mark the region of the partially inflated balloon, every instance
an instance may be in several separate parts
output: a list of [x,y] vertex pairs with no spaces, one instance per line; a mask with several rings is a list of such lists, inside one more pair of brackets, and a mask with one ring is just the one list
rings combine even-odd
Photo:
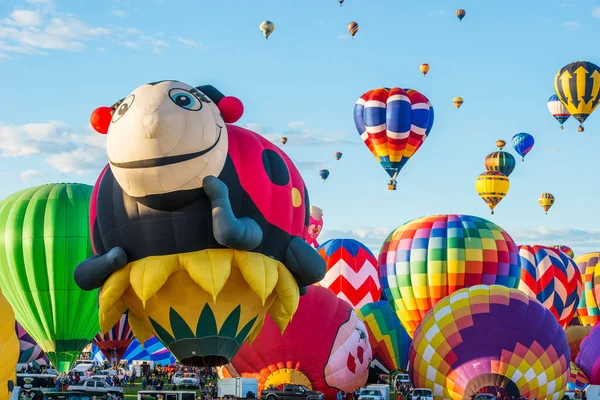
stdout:
[[17,362],[19,357],[19,342],[15,330],[15,315],[9,303],[3,295],[0,289],[0,381],[0,400],[8,400],[13,389],[16,383],[16,377],[15,375]]
[[557,97],[575,119],[580,122],[580,129],[584,122],[600,103],[600,67],[590,62],[584,61],[578,61],[569,64],[560,69],[557,73],[554,80],[554,86]]
[[588,377],[591,384],[596,385],[600,384],[600,326],[594,326],[591,330],[588,336],[583,339],[580,346],[580,351],[575,362],[577,365],[584,373]]
[[366,327],[347,302],[338,298],[331,292],[321,287],[309,286],[306,295],[301,297],[298,309],[292,321],[284,333],[267,316],[263,329],[252,344],[245,343],[227,368],[230,375],[254,378],[258,379],[259,392],[270,386],[277,387],[287,383],[304,385],[313,390],[322,392],[327,400],[335,400],[338,391],[351,392],[363,386],[367,381],[369,365],[372,359],[372,352]]
[[401,322],[411,337],[424,315],[428,311],[443,298],[462,288],[480,284],[498,284],[513,288],[517,287],[520,275],[520,268],[517,246],[507,232],[495,224],[482,218],[465,215],[436,215],[413,220],[399,227],[388,236],[381,249],[378,262],[384,298],[392,303]]
[[347,301],[356,309],[366,304],[378,301],[381,295],[381,288],[377,266],[377,259],[366,246],[354,239],[331,239],[321,245],[317,250],[326,263],[327,271],[325,278],[317,284],[330,290],[340,298]]
[[523,161],[525,156],[530,152],[534,145],[534,140],[533,136],[527,133],[519,133],[514,135],[512,139],[512,144],[516,152],[521,156]]
[[589,333],[592,327],[580,326],[570,326],[565,330],[567,341],[569,345],[571,353],[571,361],[575,361],[576,358],[579,353],[580,349],[581,342]]
[[573,260],[565,254],[557,250],[543,246],[533,245],[535,246],[519,246],[519,252],[521,263],[521,276],[518,288],[529,296],[537,298],[555,317],[562,327],[566,328],[572,319],[582,293],[582,284],[581,273]]
[[310,220],[308,230],[308,234],[306,238],[307,243],[308,243],[315,248],[319,246],[317,239],[323,227],[323,215],[322,210],[318,207],[311,205],[310,208]]
[[561,102],[556,94],[553,94],[549,99],[547,105],[550,112],[554,118],[560,123],[560,128],[562,131],[564,122],[569,119],[571,115],[565,106]]
[[21,325],[17,321],[15,328],[19,341],[20,350],[19,359],[19,364],[26,364],[30,362],[35,362],[39,365],[48,365],[49,361],[47,357],[39,346],[29,334],[23,329]]
[[0,234],[4,239],[0,244],[0,283],[7,299],[13,306],[18,321],[40,346],[58,372],[68,372],[84,347],[90,342],[99,330],[98,321],[98,291],[84,292],[73,281],[73,273],[78,263],[93,254],[90,241],[89,206],[92,187],[84,184],[48,184],[24,190],[5,198],[0,204]]
[[486,171],[478,176],[476,183],[476,191],[489,207],[491,211],[491,214],[494,214],[494,209],[505,196],[508,192],[510,187],[510,182],[506,175],[497,171]]
[[571,391],[583,391],[589,384],[589,379],[585,375],[583,371],[572,361],[570,364],[570,371],[569,380],[567,385],[567,389]]
[[599,252],[594,252],[579,256],[574,259],[582,275],[583,283],[583,292],[578,306],[577,313],[580,321],[583,326],[595,326],[600,320],[600,310],[597,302],[597,298],[594,294],[595,289],[594,278],[594,271],[599,264],[600,254]]
[[407,369],[409,357],[409,352],[412,341],[405,329],[400,322],[393,309],[387,301],[378,301],[378,302],[366,304],[357,311],[359,317],[365,324],[368,331],[370,344],[373,351],[373,359],[390,372]]
[[389,189],[395,190],[395,180],[400,171],[408,161],[419,149],[431,131],[434,120],[434,113],[432,105],[424,95],[412,89],[389,88],[379,88],[365,93],[356,102],[354,110],[354,120],[356,128],[364,143],[391,178]]
[[542,208],[546,214],[555,202],[555,197],[550,193],[542,193],[538,199],[538,203]]
[[550,247],[557,249],[562,252],[566,254],[568,256],[572,258],[574,258],[574,252],[570,247],[563,245],[554,245]]
[[106,358],[114,364],[118,363],[121,359],[134,338],[133,332],[129,325],[127,312],[125,313],[113,328],[105,334],[98,334],[94,339],[94,344],[102,351]]
[[531,398],[560,400],[568,381],[570,355],[564,332],[552,314],[537,301],[518,290],[496,285],[479,285],[458,291],[443,299],[425,315],[421,324],[415,333],[410,361],[411,370],[415,387],[430,388],[437,398],[458,400],[467,399],[477,394],[481,389],[497,388],[511,396]]

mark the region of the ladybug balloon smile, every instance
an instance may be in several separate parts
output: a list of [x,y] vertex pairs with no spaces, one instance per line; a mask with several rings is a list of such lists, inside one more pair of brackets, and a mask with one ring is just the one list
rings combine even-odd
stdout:
[[107,152],[109,163],[98,178],[91,200],[91,226],[95,255],[81,263],[75,271],[75,280],[82,289],[93,290],[100,287],[100,321],[103,332],[109,330],[127,309],[132,330],[141,342],[154,333],[183,364],[214,366],[228,363],[246,339],[251,340],[260,332],[267,311],[282,330],[287,326],[298,305],[298,296],[306,287],[323,279],[326,267],[323,260],[304,239],[307,235],[310,205],[307,191],[299,172],[284,152],[258,134],[234,125],[244,111],[239,99],[225,96],[211,86],[193,87],[177,81],[162,81],[143,85],[111,107],[100,107],[92,113],[91,124],[99,133],[107,134]]

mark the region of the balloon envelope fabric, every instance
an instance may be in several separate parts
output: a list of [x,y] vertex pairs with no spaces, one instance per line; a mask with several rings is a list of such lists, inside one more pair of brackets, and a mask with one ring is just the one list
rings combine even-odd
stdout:
[[578,267],[582,275],[583,285],[583,291],[577,310],[577,314],[582,325],[587,326],[595,326],[600,320],[600,310],[597,301],[597,296],[594,295],[594,277],[596,268],[599,264],[600,254],[599,252],[592,252],[576,257],[574,260]]
[[0,289],[0,381],[0,400],[8,400],[13,389],[16,384],[16,367],[19,355],[19,344],[15,329],[15,315],[9,303],[3,295]]
[[378,302],[366,304],[357,311],[358,316],[365,324],[368,331],[370,344],[373,351],[373,359],[377,361],[390,372],[407,369],[410,348],[412,340],[398,319],[393,309],[387,301],[378,301]]
[[105,334],[99,333],[94,339],[94,343],[103,353],[107,359],[114,363],[118,363],[133,340],[134,336],[128,322],[128,315],[126,312],[114,327]]
[[413,220],[399,227],[388,236],[381,249],[379,256],[379,268],[384,298],[392,303],[401,322],[411,337],[424,315],[442,298],[462,288],[480,284],[498,284],[511,288],[517,288],[520,274],[519,260],[517,247],[513,240],[502,228],[491,222],[479,217],[464,215],[436,215]]
[[581,369],[572,361],[570,364],[570,372],[569,381],[567,385],[567,389],[571,391],[575,391],[577,390],[581,391],[585,389],[589,384],[589,379],[585,375]]
[[581,274],[577,266],[571,258],[559,250],[544,246],[534,245],[532,246],[519,246],[519,253],[521,260],[521,278],[518,288],[529,296],[536,297],[557,319],[562,327],[566,328],[572,319],[582,293],[582,285]]
[[591,327],[583,326],[569,326],[565,331],[571,354],[571,361],[575,361],[576,358],[579,353],[582,340],[590,333]]
[[[127,349],[122,359],[127,361],[129,365],[134,361],[151,361],[163,365],[163,366],[175,363],[176,359],[160,341],[154,336],[153,336],[144,343],[144,349],[138,340],[134,338],[132,342]],[[95,361],[103,362],[107,360],[100,349],[94,344],[92,347],[92,354]]]
[[432,389],[435,395],[445,399],[467,399],[482,389],[492,387],[502,388],[510,396],[556,400],[561,399],[569,376],[570,353],[564,332],[552,314],[535,299],[518,290],[496,285],[479,285],[460,290],[443,299],[425,315],[414,336],[410,362],[414,386]]
[[378,301],[381,295],[381,288],[377,266],[377,259],[367,247],[355,239],[331,239],[321,245],[316,250],[326,262],[327,270],[326,277],[318,284],[328,289],[357,309],[366,304]]
[[600,326],[596,325],[590,332],[590,334],[583,339],[580,346],[580,351],[575,362],[588,378],[591,384],[595,385],[600,384]]
[[99,330],[98,317],[98,294],[96,290],[87,292],[80,289],[73,278],[76,265],[93,254],[90,240],[89,217],[89,208],[92,186],[73,183],[55,183],[29,188],[11,195],[0,202],[0,236],[4,238],[0,243],[0,284],[7,299],[14,308],[16,318],[43,350],[54,367],[60,372],[68,372],[85,346],[89,344]]
[[29,335],[21,325],[16,322],[15,327],[19,341],[20,351],[18,364],[24,363],[35,362],[41,366],[48,365],[49,361],[47,357],[43,351],[30,335]]

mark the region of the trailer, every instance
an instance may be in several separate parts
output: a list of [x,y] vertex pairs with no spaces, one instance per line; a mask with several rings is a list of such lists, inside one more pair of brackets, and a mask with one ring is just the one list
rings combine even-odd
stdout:
[[258,395],[258,380],[254,378],[226,378],[218,381],[217,384],[218,398],[236,398],[240,399],[245,398],[252,398],[256,399]]

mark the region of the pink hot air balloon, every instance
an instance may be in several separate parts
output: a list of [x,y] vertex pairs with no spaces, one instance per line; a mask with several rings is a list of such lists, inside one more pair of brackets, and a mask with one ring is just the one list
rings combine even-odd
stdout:
[[317,239],[323,227],[322,210],[318,207],[311,205],[310,208],[310,221],[308,229],[308,235],[306,241],[315,248],[319,246]]

